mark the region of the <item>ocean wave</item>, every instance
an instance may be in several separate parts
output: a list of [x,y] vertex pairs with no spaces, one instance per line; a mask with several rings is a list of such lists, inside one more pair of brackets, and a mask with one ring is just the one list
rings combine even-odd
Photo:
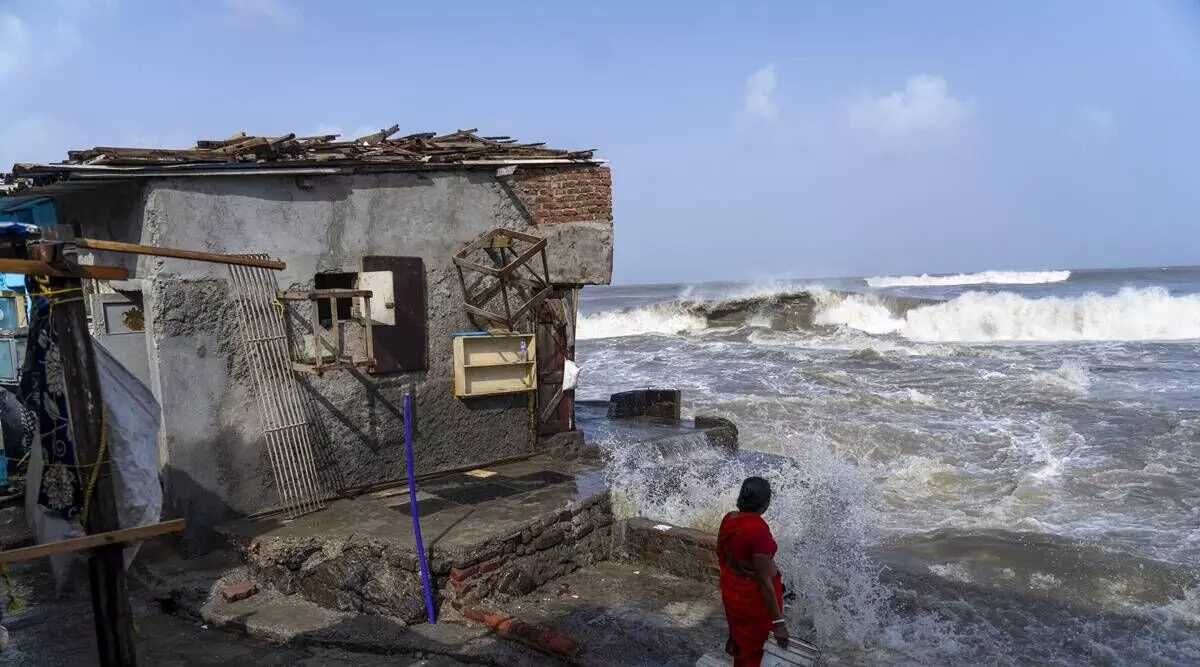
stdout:
[[[783,286],[774,291],[767,289],[742,292],[710,299],[692,298],[686,290],[678,300],[658,304],[593,313],[580,318],[577,329],[577,339],[610,338],[643,335],[688,335],[705,329],[746,327],[782,331],[812,330],[815,316],[821,306],[851,295],[847,293],[831,292],[820,287],[799,287]],[[918,305],[939,303],[933,300],[902,297],[873,296],[871,304],[887,312],[889,317],[900,316],[907,310]]]
[[817,324],[843,326],[874,334],[897,334],[909,339],[930,342],[984,342],[1027,341],[1031,342],[1094,341],[1179,340],[1200,339],[1200,295],[1172,296],[1164,287],[1126,288],[1113,295],[1088,294],[1077,298],[1052,297],[1032,299],[1011,293],[967,293],[946,302],[913,308],[898,316],[889,308],[863,296],[844,296],[831,300],[818,310]]
[[606,338],[652,334],[669,335],[692,335],[713,328],[745,327],[786,333],[809,332],[817,334],[832,329],[856,331],[873,336],[890,336],[925,343],[1044,342],[1170,340],[1200,339],[1200,295],[1172,295],[1162,287],[1125,288],[1114,295],[1088,294],[1078,297],[1028,298],[1011,292],[969,292],[946,301],[830,291],[818,288],[737,298],[702,301],[681,300],[645,307],[602,312],[580,318],[576,336],[581,339]]
[[701,315],[690,311],[678,302],[674,302],[645,307],[608,311],[584,316],[579,319],[576,335],[577,339],[592,339],[611,338],[642,335],[680,335],[704,329],[708,326],[707,320]]
[[1071,271],[1056,271],[1027,272],[1013,271],[986,271],[978,273],[949,275],[931,275],[888,277],[873,277],[864,279],[868,286],[876,288],[899,287],[932,287],[985,284],[1038,284],[1064,282],[1070,278]]

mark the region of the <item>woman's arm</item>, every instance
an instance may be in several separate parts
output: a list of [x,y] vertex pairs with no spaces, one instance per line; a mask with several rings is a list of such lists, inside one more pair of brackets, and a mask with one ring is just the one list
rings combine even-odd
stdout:
[[753,559],[755,574],[764,601],[773,621],[773,631],[778,644],[783,648],[787,648],[789,636],[784,617],[777,598],[774,583],[776,568],[773,557],[765,554],[754,554]]

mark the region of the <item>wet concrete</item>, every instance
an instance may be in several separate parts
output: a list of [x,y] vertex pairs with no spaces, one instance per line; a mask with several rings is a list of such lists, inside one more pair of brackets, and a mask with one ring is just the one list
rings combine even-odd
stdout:
[[679,421],[650,417],[638,417],[626,419],[608,419],[608,401],[577,401],[575,405],[576,424],[585,434],[586,442],[607,445],[643,442],[700,432],[690,420]]
[[724,644],[727,630],[717,588],[713,585],[675,577],[650,568],[624,562],[605,562],[559,579],[542,589],[503,606],[500,610],[528,622],[545,626],[582,643],[584,648],[577,661],[587,667],[691,667],[700,656]]

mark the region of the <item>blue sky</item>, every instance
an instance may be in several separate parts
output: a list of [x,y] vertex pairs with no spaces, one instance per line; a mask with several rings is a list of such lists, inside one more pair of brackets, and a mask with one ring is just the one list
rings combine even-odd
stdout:
[[750,2],[450,2],[252,0],[0,0],[0,164],[64,159],[66,149],[118,144],[178,146],[235,133],[365,132],[398,122],[404,132],[472,127],[567,148],[596,148],[614,167],[617,282],[626,283],[1200,263],[1200,3],[1169,0]]

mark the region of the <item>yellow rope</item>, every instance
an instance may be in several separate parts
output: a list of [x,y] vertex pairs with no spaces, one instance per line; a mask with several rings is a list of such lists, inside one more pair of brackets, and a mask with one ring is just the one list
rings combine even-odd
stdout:
[[7,614],[14,614],[24,609],[26,605],[25,601],[16,595],[12,581],[8,565],[4,564],[0,568],[5,584],[7,598],[6,611]]
[[34,294],[34,296],[43,297],[48,297],[63,294],[78,292],[83,292],[82,288],[70,287],[72,288],[65,288],[54,290],[42,290]]
[[107,431],[106,427],[107,417],[107,408],[101,398],[100,442],[96,462],[92,465],[92,469],[84,495],[84,503],[81,517],[83,525],[86,527],[89,514],[91,498],[100,475],[100,468],[106,461],[105,456],[107,452]]

